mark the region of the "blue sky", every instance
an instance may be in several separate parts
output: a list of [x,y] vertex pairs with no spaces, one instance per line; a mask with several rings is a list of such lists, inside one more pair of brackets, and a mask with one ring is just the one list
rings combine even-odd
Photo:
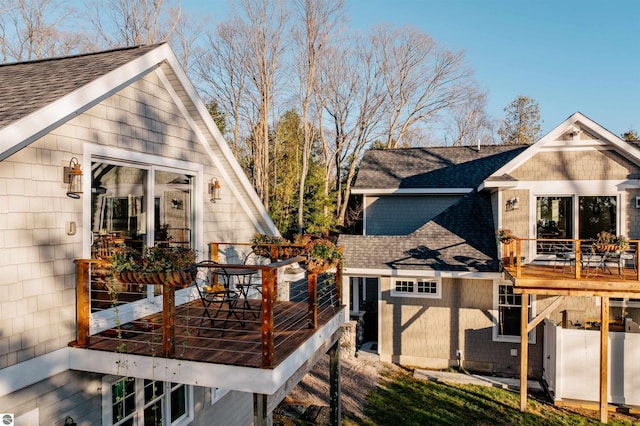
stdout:
[[[488,113],[498,120],[504,116],[503,109],[519,95],[531,97],[540,104],[543,134],[551,130],[578,110],[618,136],[630,128],[640,131],[640,0],[362,0],[346,0],[350,22],[353,27],[366,31],[372,26],[386,22],[397,26],[410,25],[422,29],[440,44],[451,50],[463,50],[480,86],[489,92]],[[214,21],[225,19],[227,0],[182,0],[183,7],[192,12],[211,15]]]

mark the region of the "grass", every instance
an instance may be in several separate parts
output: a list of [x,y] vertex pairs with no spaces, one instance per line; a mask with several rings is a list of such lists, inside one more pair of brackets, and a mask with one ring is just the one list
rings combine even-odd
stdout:
[[[557,407],[541,399],[530,396],[526,414],[519,411],[520,404],[519,393],[498,388],[470,385],[452,385],[415,379],[407,372],[388,372],[379,386],[370,392],[367,399],[365,409],[368,420],[357,419],[345,412],[343,425],[393,425],[397,426],[420,425],[546,425],[600,425],[598,411],[583,410],[579,412]],[[618,413],[609,413],[609,425],[640,425],[640,419]]]

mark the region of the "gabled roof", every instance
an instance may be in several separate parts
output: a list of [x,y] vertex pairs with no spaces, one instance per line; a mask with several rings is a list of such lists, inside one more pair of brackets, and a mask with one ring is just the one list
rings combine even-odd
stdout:
[[476,187],[496,170],[511,160],[527,148],[527,146],[494,145],[477,147],[464,146],[460,147],[441,147],[369,150],[364,154],[353,193],[395,192],[429,188],[436,189],[463,189],[467,192]]
[[[340,235],[338,244],[343,247],[346,268],[358,268],[371,269],[451,271],[463,273],[486,272],[497,272],[499,266],[489,194],[473,191],[411,234],[400,236],[380,236]],[[488,212],[482,215],[473,214],[473,220],[469,220],[472,214],[479,211]]]
[[479,188],[501,186],[500,181],[504,181],[509,185],[508,179],[503,179],[538,153],[545,150],[555,150],[589,148],[595,148],[599,149],[606,148],[612,149],[619,153],[628,160],[640,166],[640,151],[637,144],[625,141],[581,113],[576,112],[520,154],[493,172]]
[[0,161],[4,160],[41,137],[150,73],[156,72],[196,135],[197,141],[207,153],[213,163],[221,172],[220,178],[233,183],[229,187],[261,232],[266,232],[261,224],[266,224],[271,232],[278,232],[252,186],[171,49],[167,43],[119,49],[101,52],[26,62],[0,65]]
[[53,58],[27,62],[6,64],[0,65],[0,129],[38,110],[123,65],[155,49],[159,45],[150,45],[65,57]]

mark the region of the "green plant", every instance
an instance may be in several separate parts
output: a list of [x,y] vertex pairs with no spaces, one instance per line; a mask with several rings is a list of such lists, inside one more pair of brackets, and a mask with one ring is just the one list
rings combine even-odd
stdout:
[[171,247],[162,247],[155,246],[148,247],[142,252],[124,249],[116,251],[111,258],[112,269],[116,273],[120,273],[124,271],[141,272],[165,272],[183,269],[190,267],[195,263],[196,255],[195,250],[189,248]]
[[252,237],[252,248],[256,255],[263,256],[261,257],[271,258],[271,246],[276,245],[289,244],[289,241],[283,238],[283,237],[257,233]]
[[500,242],[505,243],[510,243],[513,238],[513,234],[511,230],[507,229],[498,229],[496,232],[497,237]]
[[312,258],[325,260],[329,262],[333,262],[341,260],[343,258],[343,254],[339,247],[338,247],[331,241],[325,238],[320,238],[311,241],[307,246],[307,252],[308,256]]
[[621,235],[617,236],[613,234],[606,231],[603,231],[599,233],[598,232],[596,240],[592,246],[592,250],[601,251],[623,251],[627,249],[629,245],[629,240],[625,237]]

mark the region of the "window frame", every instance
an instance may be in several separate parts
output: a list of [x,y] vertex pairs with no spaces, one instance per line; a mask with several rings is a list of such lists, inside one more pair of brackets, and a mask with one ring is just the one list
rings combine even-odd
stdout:
[[[390,285],[390,295],[393,297],[408,297],[417,298],[438,299],[442,299],[442,279],[439,277],[392,277]],[[431,293],[419,292],[419,285],[422,283],[435,283],[435,292]],[[406,282],[412,284],[412,291],[397,291],[397,282]]]
[[211,402],[210,400],[211,405],[215,405],[218,402],[226,395],[230,392],[230,389],[212,387],[210,388],[211,392]]
[[[157,396],[153,401],[145,402],[144,393],[145,379],[141,378],[133,378],[124,376],[109,375],[102,377],[102,426],[109,426],[120,425],[129,419],[133,419],[133,423],[140,425],[144,423],[144,412],[145,408],[155,401],[161,400],[163,409],[162,419],[165,426],[182,426],[190,424],[194,419],[194,407],[193,386],[191,385],[170,382],[154,381],[162,385],[162,394]],[[115,384],[122,380],[134,379],[134,395],[135,407],[132,413],[114,423],[112,418],[113,414],[112,389]],[[185,392],[185,413],[172,422],[171,420],[171,400],[172,392],[180,386],[184,386]]]
[[[521,335],[500,335],[500,314],[499,312],[500,308],[499,302],[500,290],[500,286],[513,286],[512,281],[498,280],[494,280],[493,285],[493,310],[492,314],[493,318],[492,339],[495,342],[519,343],[521,340]],[[536,316],[536,300],[535,295],[529,295],[529,312],[528,317],[529,321]],[[528,335],[528,344],[536,344],[536,331],[534,328]]]

